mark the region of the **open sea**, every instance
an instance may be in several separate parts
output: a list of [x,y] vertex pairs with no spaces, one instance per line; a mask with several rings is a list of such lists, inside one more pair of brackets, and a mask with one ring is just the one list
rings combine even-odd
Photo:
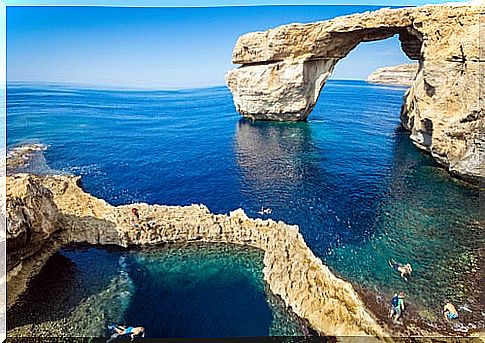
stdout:
[[[225,213],[241,207],[251,217],[271,218],[298,225],[308,245],[335,273],[379,297],[386,298],[403,289],[407,300],[430,325],[440,321],[443,301],[448,298],[459,308],[463,324],[483,325],[483,310],[480,306],[479,249],[485,244],[479,222],[479,191],[453,179],[427,155],[416,148],[400,125],[399,114],[405,88],[372,85],[361,81],[334,81],[327,83],[308,122],[296,123],[252,122],[244,119],[235,111],[230,93],[226,87],[169,91],[137,91],[101,90],[54,85],[10,84],[7,90],[7,143],[10,149],[21,144],[40,143],[46,148],[28,169],[37,172],[61,172],[81,175],[84,190],[115,205],[137,202],[172,205],[206,204],[214,213]],[[56,322],[59,327],[74,327],[82,334],[99,335],[108,321],[124,321],[131,325],[143,325],[151,337],[215,337],[307,334],[307,329],[268,292],[262,280],[262,256],[255,250],[233,247],[203,245],[192,247],[164,247],[157,249],[128,251],[89,247],[69,247],[54,255],[19,303],[9,313],[10,329],[23,326],[36,333],[44,322]],[[408,283],[388,266],[389,259],[412,264],[415,272]],[[260,215],[261,207],[271,209],[271,214]],[[57,289],[53,297],[44,296]]]

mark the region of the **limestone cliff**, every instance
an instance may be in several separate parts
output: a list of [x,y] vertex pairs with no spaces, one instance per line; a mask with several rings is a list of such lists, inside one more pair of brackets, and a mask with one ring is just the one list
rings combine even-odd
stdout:
[[407,86],[411,86],[418,71],[419,64],[413,63],[411,64],[404,64],[393,66],[380,68],[375,71],[368,76],[367,81],[371,83],[382,84],[394,85]]
[[[197,241],[248,245],[264,250],[264,277],[273,293],[280,296],[297,315],[308,320],[311,326],[319,332],[328,335],[370,335],[380,337],[386,336],[386,332],[366,309],[362,301],[350,283],[336,277],[308,248],[297,227],[274,221],[248,218],[242,210],[237,210],[228,215],[214,215],[202,204],[183,207],[140,204],[115,207],[84,192],[78,185],[79,178],[72,176],[34,176],[26,174],[7,176],[8,194],[8,216],[16,233],[32,231],[34,222],[38,232],[49,232],[54,228],[61,228],[56,240],[58,244],[81,242],[96,244],[116,244],[125,247],[136,244],[156,244]],[[8,287],[9,302],[14,301],[16,296],[25,288],[26,279],[39,269],[49,252],[44,252],[44,257],[25,258],[25,263],[10,268]],[[140,216],[140,229],[133,228],[129,219],[132,206],[137,206]],[[26,238],[18,246],[30,246],[39,242]]]
[[53,195],[49,190],[35,182],[31,176],[26,176],[26,179],[20,181],[9,178],[7,182],[7,190],[6,195],[8,200],[6,204],[6,219],[7,223],[6,238],[8,252],[7,259],[7,271],[11,271],[16,266],[24,259],[36,254],[42,247],[43,243],[59,229],[58,217],[59,215],[57,208],[53,201]]
[[479,86],[483,81],[485,73],[479,62],[484,61],[483,50],[479,48],[480,17],[484,11],[484,6],[463,5],[459,6],[438,5],[409,8],[385,9],[340,17],[325,21],[308,24],[293,24],[281,26],[264,32],[252,32],[239,37],[233,52],[233,63],[242,65],[226,74],[226,82],[232,93],[236,109],[243,115],[251,119],[291,121],[305,120],[313,109],[322,88],[337,62],[344,57],[361,42],[380,40],[398,34],[403,52],[410,58],[419,61],[418,73],[404,100],[401,116],[403,126],[411,132],[410,137],[418,147],[429,152],[435,159],[450,171],[470,180],[476,180],[485,176],[484,168],[480,162],[485,148],[485,139],[483,134],[485,127],[484,112],[479,100],[484,98]]

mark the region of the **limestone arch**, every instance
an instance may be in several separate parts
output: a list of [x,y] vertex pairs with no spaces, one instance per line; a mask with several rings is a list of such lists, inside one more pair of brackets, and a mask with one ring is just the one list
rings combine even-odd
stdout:
[[[339,61],[343,59],[361,43],[388,39],[393,36],[398,35],[402,51],[412,60],[422,61],[422,36],[410,25],[405,26],[389,26],[341,31],[332,31],[326,34],[325,39],[310,36],[299,43],[311,51],[297,56],[296,51],[275,50],[272,57],[259,56],[265,61],[249,62],[239,52],[236,45],[233,61],[242,64],[239,68],[229,72],[226,78],[227,83],[233,94],[236,108],[242,115],[254,120],[301,121],[306,120],[316,104],[323,87]],[[265,36],[260,33],[255,33],[258,41],[262,41],[264,45],[271,46],[271,41],[276,34],[269,30]],[[242,54],[244,56],[248,53],[258,60],[257,52],[252,52],[244,45]],[[294,24],[281,27],[290,31],[294,28]],[[254,88],[258,88],[258,93],[255,97]],[[243,86],[249,84],[255,86],[248,88]],[[303,29],[309,25],[302,25]]]
[[410,131],[410,138],[416,146],[430,153],[436,161],[455,175],[473,183],[478,183],[485,178],[485,171],[481,157],[485,148],[485,139],[483,133],[485,122],[484,98],[480,85],[485,78],[485,70],[481,65],[485,59],[485,49],[480,49],[479,39],[483,30],[480,19],[485,15],[484,8],[480,3],[472,2],[454,5],[435,5],[380,10],[339,17],[330,20],[308,24],[292,24],[282,26],[262,32],[253,32],[240,36],[233,51],[233,63],[241,65],[226,75],[226,82],[232,93],[236,110],[246,117],[257,120],[296,121],[305,120],[313,108],[324,84],[337,61],[343,58],[360,42],[383,39],[395,34],[399,35],[403,52],[412,59],[419,61],[419,70],[412,85],[406,94],[401,111],[401,120],[403,127]]

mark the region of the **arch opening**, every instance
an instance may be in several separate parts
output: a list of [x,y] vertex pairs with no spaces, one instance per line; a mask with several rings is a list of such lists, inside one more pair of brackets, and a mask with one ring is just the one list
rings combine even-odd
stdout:
[[[403,127],[411,133],[410,138],[418,147],[430,153],[438,163],[445,167],[453,174],[473,183],[479,183],[485,176],[478,157],[483,149],[483,112],[480,103],[480,80],[484,77],[478,63],[482,60],[476,41],[480,27],[480,6],[444,6],[386,9],[350,15],[310,24],[293,24],[281,26],[264,32],[251,32],[239,38],[233,52],[233,63],[243,66],[226,74],[226,82],[232,93],[236,110],[245,117],[255,120],[294,121],[305,121],[313,109],[323,86],[332,73],[336,64],[361,43],[385,39],[397,34],[403,51],[410,59],[419,61],[416,77],[404,98],[400,116]],[[428,122],[433,122],[433,130],[430,130]]]
[[333,80],[337,79],[342,80],[365,80],[374,72],[380,68],[388,67],[406,64],[415,64],[417,60],[412,58],[404,51],[402,43],[399,38],[399,34],[394,35],[385,39],[374,41],[361,42],[343,58],[338,61],[329,80]]
[[[241,51],[235,48],[233,62],[243,64],[240,68],[233,70],[227,74],[226,81],[233,94],[236,109],[244,116],[254,120],[299,121],[305,121],[313,109],[325,83],[332,75],[335,67],[339,61],[343,60],[362,43],[386,40],[394,36],[399,40],[400,48],[409,59],[421,61],[422,57],[422,38],[416,30],[409,26],[383,26],[385,27],[366,28],[349,31],[331,31],[320,39],[313,37],[307,38],[303,37],[299,51],[292,51],[292,46],[279,47],[274,43],[271,52],[263,55],[262,48],[252,47],[254,51],[240,42],[237,44],[242,46]],[[269,44],[270,38],[266,37],[258,37],[258,45]],[[308,53],[298,56],[302,49],[309,49]],[[240,54],[248,54],[253,59],[249,61]],[[259,35],[263,33],[248,34],[255,40],[254,35]]]
[[[381,44],[381,42],[390,42],[394,43],[396,49],[400,49],[407,60],[403,59],[401,63],[410,63],[414,60],[419,61],[419,69],[421,69],[422,53],[422,38],[416,31],[409,27],[404,28],[367,29],[358,32],[342,33],[337,34],[337,36],[341,35],[345,38],[336,38],[350,43],[343,48],[344,52],[340,58],[331,58],[331,65],[320,63],[321,66],[320,75],[314,80],[315,86],[312,92],[313,96],[309,101],[308,105],[304,110],[300,120],[306,120],[313,109],[324,86],[327,80],[332,78],[337,70],[337,79],[342,66],[349,66],[349,60],[357,65],[361,68],[362,56],[357,52],[368,44]],[[368,70],[368,75],[379,67],[390,66],[395,64],[383,58],[380,64],[376,63],[372,71]],[[311,74],[315,73],[314,67],[304,68],[307,73],[305,79],[310,80],[315,77]],[[313,58],[304,63],[311,64],[319,60],[330,60],[327,58]],[[352,58],[356,54],[358,58]]]

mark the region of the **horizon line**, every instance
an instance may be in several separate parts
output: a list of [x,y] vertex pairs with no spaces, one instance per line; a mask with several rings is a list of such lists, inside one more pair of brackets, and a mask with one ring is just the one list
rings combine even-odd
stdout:
[[[130,86],[126,85],[104,84],[77,83],[61,81],[19,80],[7,81],[6,83],[7,89],[9,85],[22,84],[54,86],[65,86],[92,89],[103,90],[148,91],[172,91],[197,89],[224,87],[228,88],[226,84],[209,84],[188,86],[176,87],[168,87],[164,86],[155,88],[157,86]],[[325,82],[332,81],[362,81],[367,82],[367,80],[362,78],[330,78]]]

